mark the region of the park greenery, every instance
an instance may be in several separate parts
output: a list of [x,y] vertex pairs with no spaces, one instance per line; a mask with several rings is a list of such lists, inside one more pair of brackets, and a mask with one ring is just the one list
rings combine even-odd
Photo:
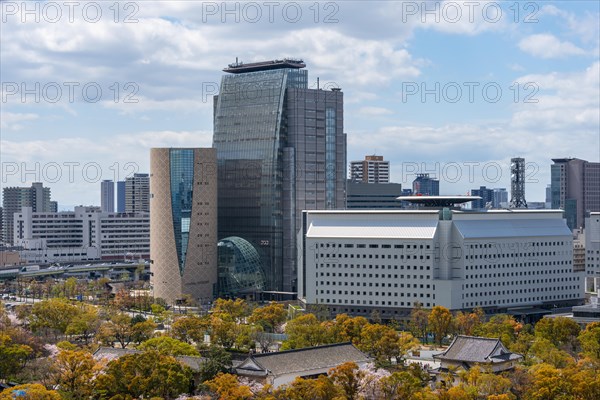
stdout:
[[[281,303],[256,304],[240,300],[217,299],[204,313],[200,308],[184,307],[182,311],[167,307],[164,302],[135,298],[125,291],[96,304],[77,299],[77,282],[72,281],[58,290],[49,289],[48,296],[10,311],[2,304],[0,308],[0,382],[14,382],[20,385],[0,392],[0,399],[14,399],[17,392],[23,394],[23,399],[173,399],[181,398],[278,400],[283,399],[391,399],[538,400],[571,399],[590,400],[600,398],[600,323],[590,323],[583,329],[570,318],[543,318],[533,326],[519,322],[511,316],[502,314],[486,316],[481,309],[454,313],[440,306],[425,310],[420,304],[414,308],[408,321],[383,323],[377,314],[367,318],[339,314],[332,318],[321,308],[299,312]],[[249,353],[295,349],[349,341],[372,358],[373,363],[363,368],[351,362],[340,365],[315,379],[298,379],[277,389],[232,374],[232,357],[239,359]],[[407,363],[406,358],[413,350],[446,346],[456,334],[499,338],[511,351],[524,355],[516,369],[498,374],[491,373],[483,366],[464,371],[452,371],[455,385],[431,385],[429,374],[419,366]],[[132,350],[128,354],[108,360],[93,356],[100,346]],[[203,357],[199,370],[192,370],[181,357]]]

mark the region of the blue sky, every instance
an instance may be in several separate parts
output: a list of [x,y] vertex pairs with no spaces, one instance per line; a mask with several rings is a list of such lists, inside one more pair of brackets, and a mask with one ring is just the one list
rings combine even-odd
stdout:
[[291,57],[305,59],[311,84],[341,86],[345,97],[345,130],[348,135],[348,162],[376,152],[392,162],[392,180],[409,187],[415,172],[429,172],[438,175],[442,194],[462,194],[483,184],[489,187],[510,187],[508,167],[510,157],[522,156],[528,163],[527,201],[544,201],[544,189],[549,180],[550,158],[569,156],[595,161],[600,159],[600,83],[599,40],[600,2],[594,1],[520,2],[458,1],[428,2],[228,2],[194,2],[82,2],[70,9],[64,2],[30,3],[3,1],[0,41],[2,187],[42,181],[53,189],[53,197],[62,205],[99,204],[100,179],[122,178],[133,171],[148,172],[150,147],[210,146],[212,142],[212,95],[220,82],[221,69],[238,58],[245,62]]

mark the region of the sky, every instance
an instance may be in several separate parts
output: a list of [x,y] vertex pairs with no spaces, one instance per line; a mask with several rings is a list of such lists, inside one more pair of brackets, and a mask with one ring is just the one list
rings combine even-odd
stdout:
[[574,157],[600,162],[600,2],[594,1],[374,1],[284,2],[116,1],[40,2],[2,1],[0,32],[0,140],[1,186],[26,186],[37,180],[50,187],[60,209],[100,203],[100,180],[121,180],[135,172],[149,172],[149,149],[153,147],[210,147],[212,143],[212,96],[218,93],[223,68],[237,59],[246,63],[290,57],[303,59],[308,67],[309,87],[339,87],[344,93],[344,130],[347,134],[348,161],[363,159],[366,154],[378,154],[391,162],[391,180],[409,188],[416,173],[429,173],[440,179],[440,194],[463,194],[480,186],[510,188],[510,157],[526,158],[526,200],[544,202],[546,185],[550,182],[551,158]]

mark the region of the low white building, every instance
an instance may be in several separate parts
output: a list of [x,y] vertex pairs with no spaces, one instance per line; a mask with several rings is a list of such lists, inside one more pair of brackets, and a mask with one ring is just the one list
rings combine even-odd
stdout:
[[499,210],[483,212],[467,212],[445,209],[441,210],[337,211],[305,211],[299,245],[298,298],[306,304],[325,304],[333,314],[348,313],[356,315],[368,315],[376,309],[383,318],[406,318],[417,301],[427,308],[439,305],[455,310],[477,307],[499,312],[515,307],[573,305],[580,304],[583,297],[583,272],[573,272],[573,239],[560,210]]
[[81,206],[70,212],[33,212],[31,207],[23,207],[20,213],[14,213],[14,239],[16,245],[22,247],[20,254],[23,259],[30,263],[44,263],[101,260],[122,260],[129,257],[132,259],[149,258],[150,246],[150,226],[149,213],[124,213],[102,212],[99,207],[85,207]]
[[586,291],[598,293],[600,286],[600,212],[591,212],[585,223],[585,255]]

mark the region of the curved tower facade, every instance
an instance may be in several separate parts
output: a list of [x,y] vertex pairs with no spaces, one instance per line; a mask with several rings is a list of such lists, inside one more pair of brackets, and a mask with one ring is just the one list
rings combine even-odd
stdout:
[[266,278],[266,289],[293,292],[297,291],[297,240],[301,224],[302,210],[333,209],[345,209],[346,159],[346,137],[343,131],[343,92],[334,85],[330,90],[308,89],[308,75],[302,60],[285,59],[252,63],[234,63],[224,70],[219,95],[214,97],[214,125],[213,146],[217,149],[219,166],[219,238],[238,236],[249,242],[259,253]]
[[150,225],[152,282],[154,290],[154,297],[162,298],[171,303],[188,295],[197,301],[205,302],[213,299],[216,294],[217,271],[217,195],[216,150],[211,148],[155,148],[151,150],[150,165],[151,173],[150,184],[151,198],[150,202],[151,218]]

